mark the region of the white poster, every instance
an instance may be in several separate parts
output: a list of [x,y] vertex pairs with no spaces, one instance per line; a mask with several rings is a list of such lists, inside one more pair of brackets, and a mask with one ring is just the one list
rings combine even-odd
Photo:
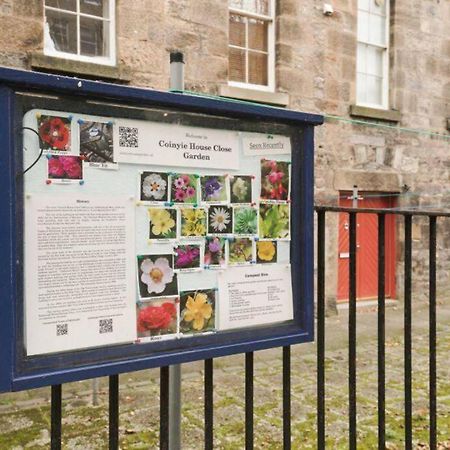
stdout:
[[125,119],[118,119],[114,127],[114,162],[125,163],[164,166],[211,168],[234,170],[239,170],[239,140],[237,131],[211,129],[145,121]]
[[229,268],[218,275],[219,299],[218,303],[219,317],[219,328],[223,330],[281,322],[293,319],[293,304],[290,265],[280,265],[254,265],[247,267]]
[[258,133],[242,133],[243,154],[250,156],[254,156],[267,157],[267,155],[272,155],[291,154],[291,143],[289,137],[281,135],[274,135]]
[[27,356],[128,342],[136,340],[136,327],[134,267],[134,200],[128,196],[85,196],[67,193],[63,195],[26,194],[25,209],[25,300],[26,346]]

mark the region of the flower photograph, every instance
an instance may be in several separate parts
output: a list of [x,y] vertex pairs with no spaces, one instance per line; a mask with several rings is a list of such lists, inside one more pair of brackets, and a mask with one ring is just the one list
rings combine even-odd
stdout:
[[289,238],[290,232],[290,221],[289,204],[260,204],[259,209],[259,237],[265,239],[278,239]]
[[171,188],[171,201],[177,203],[186,203],[195,204],[198,202],[197,193],[197,176],[190,174],[176,174],[178,173],[172,175]]
[[205,246],[204,263],[208,266],[217,266],[221,267],[225,266],[226,262],[226,247],[227,239],[220,237],[206,237]]
[[187,244],[185,245],[179,245],[174,249],[175,253],[174,260],[174,268],[179,270],[188,269],[200,269],[201,248],[201,244]]
[[257,212],[256,208],[250,206],[234,207],[233,210],[233,215],[234,213],[233,222],[233,230],[234,234],[241,235],[257,235]]
[[177,332],[177,307],[175,299],[163,299],[150,302],[142,303],[137,306],[137,333],[139,338],[173,334]]
[[253,177],[251,176],[240,175],[232,177],[230,183],[230,191],[231,203],[252,203],[252,181]]
[[175,239],[177,236],[177,210],[174,208],[149,208],[148,212],[150,220],[149,227],[149,239]]
[[210,331],[214,330],[215,324],[215,290],[197,290],[193,291],[185,291],[180,294],[180,333],[196,333]]
[[233,229],[233,212],[231,207],[227,206],[211,206],[208,211],[208,233],[213,234],[231,234]]
[[229,243],[229,263],[234,264],[251,263],[253,260],[253,240],[250,238],[237,238]]
[[82,161],[80,157],[76,156],[53,156],[48,157],[48,179],[54,179],[83,180],[83,174]]
[[227,177],[223,176],[202,176],[200,180],[201,182],[201,200],[204,202],[228,202],[227,181]]
[[277,241],[257,241],[256,244],[256,263],[277,263]]
[[164,173],[150,172],[142,172],[140,176],[140,201],[161,202],[168,202],[169,198],[169,178],[168,174]]
[[177,276],[174,272],[173,267],[173,255],[167,254],[159,255],[137,255],[139,293],[141,298],[145,298],[169,296],[174,296],[178,295],[178,289]]
[[284,161],[265,160],[261,160],[261,199],[270,200],[279,200],[284,201],[289,198],[289,163]]
[[80,156],[82,156],[85,161],[100,163],[113,163],[113,129],[111,123],[104,123],[88,121],[80,123]]
[[43,150],[49,150],[66,151],[70,150],[71,142],[71,122],[68,118],[62,117],[41,115],[38,121],[38,130]]
[[186,207],[186,208],[180,207],[181,222],[181,226],[180,237],[205,237],[207,229],[206,224],[206,210],[203,208],[192,208]]

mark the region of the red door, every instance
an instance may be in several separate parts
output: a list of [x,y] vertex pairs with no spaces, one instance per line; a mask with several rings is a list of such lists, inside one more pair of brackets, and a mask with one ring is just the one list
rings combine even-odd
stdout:
[[[357,214],[357,300],[377,298],[378,278],[378,219],[376,214],[364,214]],[[340,212],[339,225],[338,279],[338,290],[337,297],[338,301],[348,301],[349,283],[349,214]],[[386,297],[395,298],[395,215],[386,215],[385,228],[385,253],[386,257],[385,264],[385,287]],[[360,194],[362,199],[358,201],[358,208],[391,208],[395,206],[395,197],[381,196],[372,193]],[[346,198],[351,196],[351,193],[341,193],[340,206],[352,207],[352,200]]]

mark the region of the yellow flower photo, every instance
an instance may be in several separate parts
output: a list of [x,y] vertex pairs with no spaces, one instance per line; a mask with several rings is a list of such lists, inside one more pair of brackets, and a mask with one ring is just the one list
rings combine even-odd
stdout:
[[256,243],[257,263],[277,263],[277,241],[259,241]]
[[174,208],[149,208],[148,211],[150,221],[149,228],[149,239],[175,239],[177,236],[177,210]]
[[180,333],[196,333],[210,331],[214,330],[215,322],[215,290],[197,290],[195,291],[186,291],[181,293],[180,298]]
[[206,234],[206,212],[204,208],[189,208],[180,208],[181,220],[181,237],[204,237]]

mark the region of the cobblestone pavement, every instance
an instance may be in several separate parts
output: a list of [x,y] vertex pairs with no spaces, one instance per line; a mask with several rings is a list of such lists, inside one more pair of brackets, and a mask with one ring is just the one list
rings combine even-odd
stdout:
[[[159,395],[159,370],[148,370],[121,376],[120,429],[121,449],[152,449],[158,447]],[[18,393],[0,395],[0,449],[49,449],[49,429],[50,425],[49,402],[50,392],[48,388]],[[338,316],[327,319],[326,329],[327,337],[326,369],[327,449],[346,449],[348,433],[347,346],[347,313],[342,310]],[[97,406],[92,406],[91,381],[63,385],[63,449],[107,449],[107,380],[101,378]],[[244,447],[244,356],[239,355],[215,360],[214,383],[215,449],[240,449]],[[358,403],[358,449],[377,449],[377,426],[376,309],[366,309],[358,312],[358,379],[357,383]],[[282,449],[281,370],[281,348],[255,353],[255,449]],[[292,436],[294,449],[316,449],[316,344],[304,344],[292,348]],[[403,352],[402,337],[403,311],[399,306],[387,309],[386,356],[387,360],[386,413],[388,449],[403,449]],[[414,446],[419,449],[428,449],[428,316],[426,305],[413,309],[413,404]],[[183,364],[182,431],[183,449],[203,449],[203,402],[202,363]],[[450,300],[438,303],[438,424],[440,449],[450,449],[450,368],[448,361],[450,346]]]

